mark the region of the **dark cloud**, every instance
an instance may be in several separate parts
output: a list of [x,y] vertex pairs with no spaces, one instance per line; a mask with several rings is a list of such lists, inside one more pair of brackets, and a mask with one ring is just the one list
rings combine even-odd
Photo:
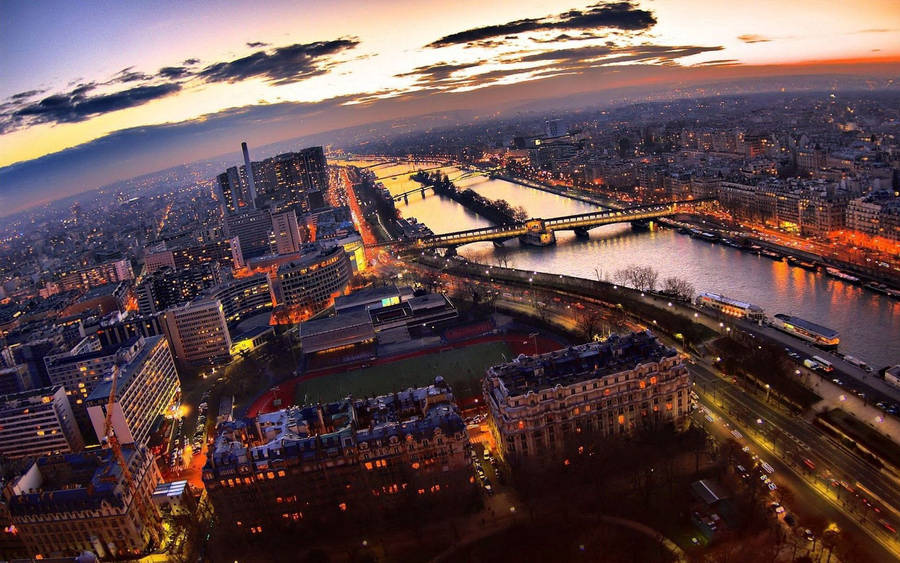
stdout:
[[67,93],[51,95],[39,101],[18,108],[0,118],[0,131],[4,132],[18,126],[45,123],[64,123],[79,122],[94,116],[141,105],[155,99],[163,98],[180,90],[181,86],[177,84],[164,84],[153,86],[139,86],[118,92],[88,96],[87,92],[95,87],[91,84],[82,85]]
[[621,2],[602,2],[591,6],[585,10],[572,10],[553,16],[515,20],[502,24],[470,29],[445,36],[427,45],[427,47],[437,48],[452,45],[463,44],[501,37],[508,37],[527,32],[582,30],[592,30],[604,28],[612,28],[631,31],[641,31],[649,29],[657,22],[652,12],[637,8],[630,0]]
[[718,66],[731,66],[740,64],[738,59],[717,59],[702,62],[691,65],[695,67]]
[[150,79],[150,76],[132,69],[135,67],[128,67],[115,74],[109,83],[127,83],[143,81]]
[[253,48],[264,47],[269,45],[269,43],[259,41],[256,41],[252,42],[246,42],[246,46]]
[[353,48],[360,43],[356,38],[344,38],[335,40],[285,46],[268,51],[261,50],[247,56],[227,62],[220,62],[209,65],[198,72],[197,76],[209,82],[236,82],[253,78],[263,78],[269,83],[278,85],[295,82],[327,72],[331,66],[329,63],[331,56]]
[[531,40],[536,43],[542,43],[572,42],[581,41],[599,39],[606,37],[606,34],[599,34],[588,32],[584,32],[577,35],[572,35],[565,33],[558,34],[555,37],[545,38],[532,37]]
[[759,43],[770,42],[774,39],[758,34],[743,34],[736,37],[741,41],[745,43],[752,44]]
[[17,93],[9,97],[9,101],[18,102],[45,92],[47,90],[40,90],[36,89]]
[[397,77],[416,77],[416,85],[437,84],[448,81],[458,71],[477,67],[483,65],[484,61],[475,61],[475,62],[452,64],[444,62],[440,62],[432,65],[420,66],[408,72],[395,75]]
[[[703,53],[719,51],[723,47],[648,45],[618,47],[611,43],[607,44],[533,52],[525,51],[510,54],[495,61],[503,64],[504,68],[474,73],[457,73],[461,71],[485,66],[488,61],[453,63],[441,62],[433,65],[421,66],[409,72],[395,75],[399,77],[411,77],[416,78],[409,91],[421,91],[425,88],[447,91],[485,87],[512,77],[518,77],[519,81],[528,81],[564,75],[580,74],[590,70],[624,64],[642,64],[650,66],[667,66],[676,64],[677,59]],[[725,64],[725,60],[718,63]]]
[[[152,75],[127,67],[119,71],[106,81],[96,82],[71,81],[67,90],[50,95],[34,102],[34,97],[47,91],[35,90],[15,94],[0,104],[0,134],[24,127],[45,123],[68,123],[82,121],[91,117],[140,105],[181,91],[186,82],[193,79],[209,82],[225,82],[232,83],[252,78],[260,78],[277,85],[295,82],[328,72],[334,65],[333,56],[355,47],[360,42],[355,38],[342,38],[337,40],[291,45],[268,50],[260,50],[248,56],[233,60],[198,66],[201,61],[196,58],[188,58],[179,65],[165,66]],[[247,45],[263,46],[263,42],[252,42]],[[123,84],[129,85],[126,89],[116,91]]]
[[158,74],[159,77],[167,79],[175,79],[182,78],[190,74],[190,72],[188,68],[184,66],[167,66],[159,69]]

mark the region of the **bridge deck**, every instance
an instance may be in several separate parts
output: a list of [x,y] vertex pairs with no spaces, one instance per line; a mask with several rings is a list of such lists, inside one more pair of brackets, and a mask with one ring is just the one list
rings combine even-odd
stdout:
[[[639,206],[623,209],[616,209],[543,219],[532,219],[528,221],[542,221],[546,230],[553,231],[595,227],[615,223],[657,218],[677,213],[679,205],[701,203],[707,199],[678,201],[664,204]],[[454,247],[474,242],[494,240],[503,240],[523,235],[529,232],[524,221],[504,225],[440,234],[422,238],[416,241],[416,246],[424,248]]]

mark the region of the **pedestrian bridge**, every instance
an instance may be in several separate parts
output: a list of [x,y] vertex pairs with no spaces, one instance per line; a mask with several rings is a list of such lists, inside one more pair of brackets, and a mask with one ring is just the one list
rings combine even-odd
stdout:
[[484,241],[492,241],[498,244],[510,239],[520,237],[524,242],[540,246],[551,244],[555,241],[554,231],[572,230],[579,236],[586,237],[590,229],[605,225],[626,222],[638,223],[689,211],[693,206],[711,199],[702,199],[679,201],[662,204],[639,206],[621,209],[613,209],[547,219],[534,218],[524,221],[490,227],[433,235],[416,239],[414,243],[415,247],[425,249],[441,248],[452,249],[467,244]]

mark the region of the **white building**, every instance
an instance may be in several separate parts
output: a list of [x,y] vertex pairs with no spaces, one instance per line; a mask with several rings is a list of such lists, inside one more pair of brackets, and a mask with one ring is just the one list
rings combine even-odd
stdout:
[[87,400],[89,418],[97,435],[103,440],[112,376],[117,378],[115,401],[113,405],[112,424],[119,443],[135,443],[146,445],[157,417],[166,414],[173,404],[180,383],[167,340],[162,335],[140,339],[134,349],[136,353],[114,367],[109,380],[97,385]]

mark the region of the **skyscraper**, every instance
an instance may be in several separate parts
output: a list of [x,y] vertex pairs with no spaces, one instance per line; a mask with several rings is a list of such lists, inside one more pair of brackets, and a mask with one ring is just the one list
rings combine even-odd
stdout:
[[242,142],[241,145],[247,179],[247,197],[249,206],[252,208],[256,207],[255,201],[256,197],[256,188],[253,169],[249,154],[248,147],[246,142]]

